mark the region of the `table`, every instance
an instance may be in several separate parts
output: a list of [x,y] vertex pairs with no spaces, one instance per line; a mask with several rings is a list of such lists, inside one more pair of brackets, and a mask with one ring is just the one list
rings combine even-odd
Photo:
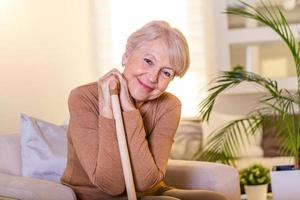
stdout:
[[[267,200],[273,200],[272,193],[268,193],[267,196]],[[242,195],[241,196],[241,200],[247,200],[247,196],[244,194]]]
[[6,197],[0,196],[0,200],[18,200],[18,199]]

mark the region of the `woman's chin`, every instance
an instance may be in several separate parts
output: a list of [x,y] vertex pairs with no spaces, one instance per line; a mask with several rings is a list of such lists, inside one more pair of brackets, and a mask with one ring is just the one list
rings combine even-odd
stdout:
[[136,102],[143,102],[148,100],[149,99],[145,97],[140,95],[132,95],[132,97],[135,101]]
[[144,96],[138,95],[136,96],[132,96],[136,103],[137,102],[144,102],[158,98],[160,95],[154,96]]
[[131,97],[137,102],[142,102],[155,99],[159,97],[161,94],[160,92],[159,94],[155,92],[155,94],[152,90],[152,92],[147,92],[135,89],[130,92]]

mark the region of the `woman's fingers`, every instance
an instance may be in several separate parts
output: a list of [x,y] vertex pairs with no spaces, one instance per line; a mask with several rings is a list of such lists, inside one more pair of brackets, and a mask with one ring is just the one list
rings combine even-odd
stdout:
[[104,96],[104,108],[109,102],[109,106],[111,107],[110,102],[110,90],[109,92],[110,82],[113,81],[117,81],[119,84],[119,94],[121,105],[123,111],[130,111],[134,109],[135,109],[135,107],[130,96],[127,85],[127,81],[124,77],[122,73],[118,70],[117,69],[113,69],[110,71],[102,77],[100,82]]
[[124,74],[119,73],[115,74],[117,75],[120,82],[120,100],[123,111],[131,111],[136,109],[133,102],[128,90],[127,81],[123,75]]
[[110,95],[110,83],[116,83],[116,85],[119,81],[117,77],[113,74],[111,73],[109,73],[99,79],[98,84],[98,89],[99,107],[99,111],[100,115],[101,115],[108,118],[113,118],[111,106]]

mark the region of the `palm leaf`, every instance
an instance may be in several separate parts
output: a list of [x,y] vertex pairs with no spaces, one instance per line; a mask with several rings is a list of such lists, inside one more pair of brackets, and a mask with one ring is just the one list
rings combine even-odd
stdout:
[[256,113],[255,115],[253,112],[253,116],[248,116],[247,118],[234,120],[229,122],[222,127],[211,134],[208,138],[207,144],[206,144],[204,149],[202,149],[195,154],[194,158],[198,160],[203,160],[215,162],[221,162],[227,164],[234,164],[234,160],[241,148],[250,142],[250,137],[256,133],[257,129],[261,126],[262,118]]
[[248,82],[256,84],[271,94],[273,98],[281,98],[281,92],[278,88],[278,86],[277,82],[270,79],[267,79],[261,76],[254,73],[248,72],[242,70],[238,70],[236,71],[227,71],[221,72],[221,75],[215,79],[215,81],[216,85],[209,89],[210,95],[203,100],[199,105],[199,110],[200,118],[204,121],[208,121],[215,102],[218,96],[224,91],[238,85],[242,82]]
[[[244,8],[230,8],[224,13],[236,15],[248,18],[253,19],[266,25],[275,31],[283,40],[287,45],[293,57],[297,73],[297,77],[298,89],[296,94],[292,94],[288,90],[279,88],[277,82],[254,73],[248,72],[242,70],[224,71],[212,81],[214,85],[209,89],[209,95],[199,105],[199,114],[202,121],[209,121],[211,112],[218,97],[221,93],[238,85],[243,82],[253,83],[261,88],[265,91],[265,95],[257,100],[263,107],[258,108],[249,114],[245,118],[232,121],[211,134],[205,147],[196,153],[195,157],[202,160],[217,161],[229,164],[234,164],[234,159],[241,146],[246,142],[249,135],[254,134],[258,127],[265,123],[265,115],[273,115],[277,116],[276,123],[277,136],[282,145],[280,150],[284,153],[288,152],[297,159],[299,154],[300,144],[300,118],[295,113],[299,111],[300,105],[300,43],[297,43],[293,34],[284,16],[278,7],[271,4],[268,6],[261,0],[263,11],[260,11],[258,8],[244,2],[240,1]],[[246,139],[241,135],[246,132]]]
[[241,16],[247,18],[253,19],[266,25],[275,31],[283,40],[287,45],[291,52],[295,63],[297,73],[298,81],[298,90],[300,87],[300,79],[299,81],[300,73],[300,45],[296,41],[294,36],[286,19],[280,9],[276,5],[276,7],[270,3],[268,4],[271,6],[267,6],[262,0],[261,2],[263,9],[265,13],[260,12],[259,9],[252,6],[242,1],[239,2],[244,5],[245,9],[241,8],[230,8],[224,13]]

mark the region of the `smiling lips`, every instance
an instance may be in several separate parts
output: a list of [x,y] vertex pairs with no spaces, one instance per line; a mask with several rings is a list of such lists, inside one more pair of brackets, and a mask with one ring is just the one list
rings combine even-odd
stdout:
[[155,89],[147,85],[137,78],[137,79],[140,84],[147,92],[150,92]]

